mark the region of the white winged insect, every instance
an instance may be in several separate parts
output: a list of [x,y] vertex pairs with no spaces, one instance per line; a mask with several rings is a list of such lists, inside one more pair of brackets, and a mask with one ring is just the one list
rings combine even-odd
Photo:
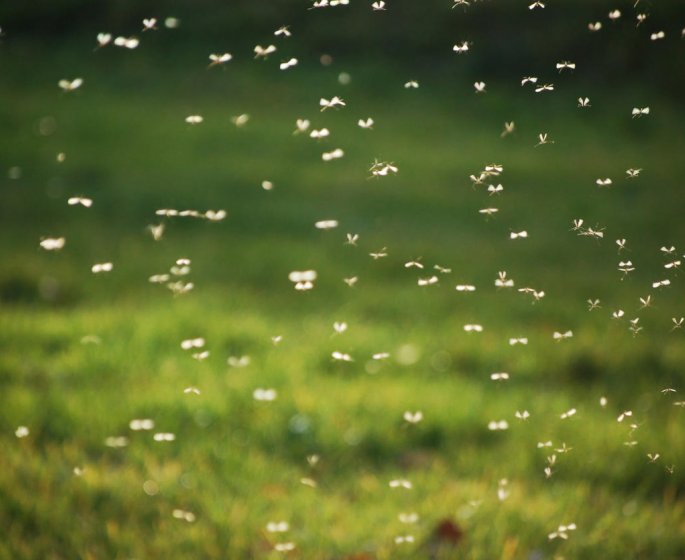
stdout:
[[489,185],[487,189],[488,192],[490,196],[502,193],[504,189],[503,185],[501,184],[497,184],[499,185]]
[[73,91],[79,88],[83,85],[84,81],[82,78],[76,78],[72,80],[64,79],[59,80],[58,85],[64,92],[68,92]]
[[612,179],[610,178],[599,178],[594,182],[600,187],[607,187],[612,185]]
[[51,251],[55,251],[60,250],[64,247],[65,243],[65,239],[63,236],[58,238],[45,238],[40,241],[40,245],[44,250]]
[[554,85],[552,84],[544,84],[535,88],[535,93],[541,93],[549,91],[554,91]]
[[483,327],[479,324],[465,324],[463,328],[465,332],[472,333],[470,332],[475,332],[480,333],[484,331]]
[[657,31],[659,32],[652,33],[650,36],[650,40],[654,41],[661,40],[665,38],[665,32],[663,31]]
[[538,134],[538,138],[539,142],[534,146],[537,147],[543,145],[549,144],[553,144],[554,142],[553,140],[549,139],[548,134],[548,133],[544,132],[546,133],[540,133]]
[[322,129],[314,129],[309,133],[310,138],[317,139],[327,138],[330,134],[330,133],[329,129],[325,128],[320,128]]
[[364,119],[359,119],[357,124],[360,128],[365,129],[372,129],[374,122],[373,118],[368,117],[370,118]]
[[346,103],[338,96],[335,96],[330,99],[320,98],[319,104],[321,108],[321,112],[331,108],[345,107]]
[[226,53],[220,54],[213,53],[209,55],[210,63],[208,67],[210,68],[215,66],[222,65],[228,62],[233,58],[230,53]]
[[286,70],[297,65],[298,63],[298,59],[293,57],[294,58],[291,58],[286,61],[281,62],[279,66],[280,70]]
[[631,179],[633,178],[637,178],[642,170],[641,168],[631,168],[626,170],[626,172],[627,178]]
[[427,286],[435,285],[437,284],[439,280],[437,276],[430,276],[432,277],[424,278],[419,278],[417,281],[418,286],[424,287]]
[[143,26],[142,30],[143,32],[151,30],[157,30],[156,23],[157,25],[157,19],[155,18],[146,18],[142,20]]
[[469,51],[470,43],[466,41],[462,42],[454,45],[452,50],[458,54],[462,54],[465,53]]
[[91,268],[91,272],[95,274],[112,271],[114,265],[110,262],[104,262],[106,263],[102,263],[94,264]]
[[386,5],[385,1],[381,0],[380,1],[376,1],[372,3],[372,10],[375,11],[384,11]]
[[322,160],[325,162],[329,162],[338,159],[342,158],[344,156],[344,152],[341,148],[337,148],[331,151],[322,153]]
[[514,280],[508,277],[506,271],[499,271],[498,276],[495,281],[495,286],[498,288],[509,288],[514,287]]
[[201,115],[190,115],[185,118],[185,122],[192,125],[198,124],[202,123],[204,119]]
[[282,26],[274,32],[274,35],[278,37],[284,37],[289,38],[292,34],[289,29],[289,26]]
[[486,83],[482,81],[478,81],[473,84],[475,89],[476,94],[477,93],[485,93],[486,91]]
[[404,84],[404,88],[407,89],[417,89],[419,88],[419,84],[418,81],[414,80],[410,80]]
[[528,83],[535,84],[537,83],[538,79],[537,77],[533,76],[526,76],[521,79],[521,86],[523,86]]
[[632,117],[634,118],[638,118],[644,116],[646,116],[650,114],[650,107],[644,107],[642,108],[634,107],[631,112]]
[[511,240],[520,239],[524,239],[528,237],[528,232],[524,230],[523,231],[517,232],[510,232],[510,236],[509,236]]
[[588,29],[593,32],[601,31],[602,27],[602,23],[598,21],[596,22],[590,22],[588,25]]
[[505,122],[504,124],[504,128],[500,135],[501,139],[508,135],[513,133],[515,130],[515,124],[514,120],[509,122]]
[[590,103],[590,99],[587,97],[579,97],[578,100],[578,107],[581,108],[586,108],[591,107]]
[[96,38],[98,45],[96,48],[101,48],[107,45],[111,42],[113,36],[109,33],[107,33],[102,32],[97,34]]
[[573,337],[573,332],[570,330],[563,332],[556,332],[556,330],[553,334],[553,339],[558,342]]
[[318,229],[325,230],[333,229],[337,227],[338,227],[338,221],[333,219],[328,219],[330,220],[325,220],[317,221],[314,226]]
[[296,128],[293,134],[298,134],[305,133],[309,128],[311,123],[308,119],[304,119],[298,118],[296,121]]
[[255,58],[261,58],[265,59],[272,53],[276,52],[277,48],[273,45],[268,45],[267,47],[263,47],[260,45],[256,45],[253,50],[255,54]]
[[290,281],[295,284],[295,289],[299,291],[304,291],[313,289],[315,281],[317,277],[317,272],[314,270],[307,270],[303,271],[294,271],[290,272],[288,277]]
[[563,61],[556,64],[556,69],[558,69],[560,74],[564,69],[575,70],[576,66],[576,64],[572,62],[567,61]]
[[93,202],[92,199],[78,196],[74,197],[70,197],[68,200],[68,205],[72,206],[76,205],[80,205],[87,208],[91,207]]
[[136,49],[139,45],[140,41],[135,37],[129,37],[119,36],[114,39],[114,45],[118,47],[125,48],[131,50]]

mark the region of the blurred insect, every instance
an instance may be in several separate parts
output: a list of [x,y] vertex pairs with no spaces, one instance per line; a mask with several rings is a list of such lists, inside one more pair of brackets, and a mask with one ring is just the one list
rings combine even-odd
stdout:
[[656,281],[652,283],[652,288],[655,288],[666,287],[670,286],[670,280],[666,279],[664,280]]
[[405,411],[403,415],[403,419],[407,422],[411,424],[417,424],[423,420],[423,413],[420,411],[413,412],[409,411]]
[[91,207],[93,202],[92,199],[78,196],[74,197],[70,197],[68,200],[68,205],[72,206],[76,205],[80,205],[87,208]]
[[638,13],[636,16],[637,23],[636,26],[637,27],[647,19],[647,14],[643,13]]
[[524,231],[516,232],[510,232],[510,236],[509,236],[511,240],[519,239],[524,239],[528,237],[528,235],[527,231],[523,230]]
[[483,332],[483,327],[479,324],[465,324],[463,328],[465,332],[479,332],[477,333]]
[[277,399],[277,391],[273,389],[256,388],[253,392],[253,399],[257,401],[267,402],[271,402]]
[[290,58],[289,60],[282,62],[281,62],[279,66],[280,70],[286,70],[297,65],[298,63],[298,59],[294,58]]
[[324,152],[322,155],[322,159],[325,163],[333,160],[342,158],[344,156],[344,152],[341,148],[337,148],[328,152]]
[[381,0],[372,3],[372,9],[375,11],[381,11],[385,10],[385,5],[387,4],[383,1]]
[[454,45],[452,50],[458,54],[462,54],[465,53],[469,51],[470,44],[466,41],[462,42]]
[[538,78],[533,76],[526,76],[528,77],[523,77],[521,81],[521,86],[525,85],[527,83],[537,84]]
[[424,265],[420,262],[421,257],[418,258],[407,262],[404,265],[405,268],[414,268],[423,269]]
[[532,10],[538,8],[543,9],[545,8],[545,4],[541,1],[539,0],[537,0],[528,6],[529,10]]
[[482,81],[477,82],[473,83],[476,93],[485,93],[486,89],[486,83]]
[[652,33],[650,36],[650,40],[654,41],[664,39],[665,37],[665,33],[664,31],[660,31],[658,32]]
[[591,237],[593,237],[597,239],[601,239],[605,236],[604,235],[603,229],[594,229],[590,227],[589,227],[584,231],[582,231],[579,235]]
[[488,208],[484,208],[479,210],[479,213],[483,214],[489,217],[493,215],[499,211],[498,208],[495,208],[492,207]]
[[662,246],[660,249],[661,252],[667,255],[669,255],[674,254],[676,250],[675,246],[665,247],[667,246]]
[[347,330],[348,326],[346,322],[334,322],[333,327],[334,331],[338,334],[341,334]]
[[675,260],[668,263],[664,264],[664,268],[669,269],[679,269],[681,264],[681,260]]
[[589,306],[588,310],[590,311],[601,308],[599,299],[588,299],[587,302]]
[[632,262],[633,261],[628,260],[626,261],[620,261],[618,265],[618,270],[625,274],[627,274],[636,270]]
[[373,119],[369,117],[365,120],[363,119],[359,119],[357,124],[360,128],[365,129],[372,129],[374,123]]
[[488,192],[490,196],[494,195],[499,194],[503,192],[504,188],[502,184],[497,184],[499,185],[489,185],[487,189]]
[[513,133],[515,129],[515,125],[514,121],[510,121],[512,122],[505,122],[504,125],[504,129],[500,135],[501,139],[508,135]]
[[135,37],[129,37],[119,36],[114,39],[114,45],[118,47],[126,48],[132,50],[139,46],[139,40]]
[[557,530],[553,532],[548,534],[548,539],[553,540],[557,538],[560,538],[564,540],[568,540],[568,532],[571,531],[576,530],[576,523],[571,523],[567,525],[560,525]]
[[315,281],[317,277],[317,272],[313,270],[307,270],[303,271],[294,271],[290,272],[288,277],[290,281],[295,284],[295,289],[299,291],[304,291],[313,289]]
[[494,381],[504,381],[509,380],[509,374],[505,372],[499,372],[497,373],[493,373],[490,375],[490,379]]
[[576,415],[577,411],[575,408],[572,408],[567,411],[563,413],[560,415],[560,419],[567,419],[572,417],[572,416]]
[[384,360],[389,358],[390,354],[386,352],[379,352],[381,353],[376,353],[372,355],[372,359],[375,360]]
[[60,237],[58,238],[46,238],[40,241],[40,247],[48,251],[55,251],[60,250],[64,247],[65,243],[65,237]]
[[328,137],[330,135],[330,131],[326,128],[321,128],[323,129],[315,129],[310,132],[310,138],[316,139],[320,139]]
[[209,68],[219,65],[222,65],[229,61],[233,58],[230,53],[216,54],[209,54],[210,63],[208,67]]
[[529,411],[525,410],[521,411],[516,411],[515,413],[515,417],[521,420],[527,420],[530,416],[530,415]]
[[619,254],[622,250],[626,250],[626,239],[624,238],[620,239],[617,239],[616,242],[617,247],[618,245],[618,250]]
[[627,178],[637,178],[642,170],[643,169],[639,169],[631,168],[626,170]]
[[646,116],[650,114],[650,107],[639,108],[635,107],[637,108],[633,108],[631,113],[633,118],[639,117]]
[[196,348],[201,348],[205,346],[205,339],[201,337],[197,337],[199,338],[187,339],[182,341],[180,345],[183,350],[188,350]]
[[388,256],[387,250],[388,249],[384,247],[378,251],[370,253],[369,255],[375,260],[377,260],[381,258],[384,258]]
[[512,346],[519,344],[522,345],[527,345],[528,343],[528,338],[524,337],[520,337],[516,338],[509,338],[509,345]]
[[411,513],[399,513],[398,515],[398,519],[401,523],[408,524],[412,524],[416,523],[419,519],[419,515],[413,512]]
[[569,330],[562,333],[563,332],[554,332],[553,335],[553,339],[558,342],[573,337],[573,331]]
[[297,119],[296,122],[296,128],[293,134],[297,134],[304,133],[309,129],[310,124],[311,124],[309,120],[305,119]]
[[91,268],[91,272],[96,274],[104,272],[108,272],[112,271],[114,265],[110,262],[104,262],[106,263],[94,264]]
[[584,108],[591,107],[590,103],[590,99],[587,97],[581,97],[579,98],[578,99],[578,107],[580,108]]
[[148,225],[147,229],[152,236],[154,241],[158,241],[162,239],[165,228],[164,224],[162,223],[156,225]]
[[624,419],[628,417],[632,417],[633,413],[630,410],[622,412],[617,418],[617,420],[619,423],[623,422]]
[[185,122],[192,125],[198,124],[202,123],[204,119],[201,115],[190,115],[185,118]]
[[508,429],[509,425],[507,421],[505,420],[501,420],[497,421],[490,421],[488,424],[488,429],[492,431],[503,431]]
[[536,147],[547,144],[552,144],[555,142],[552,140],[548,139],[548,133],[539,133],[538,136],[539,142],[534,146]]
[[452,272],[452,269],[444,267],[441,266],[436,264],[433,268],[442,274],[448,274]]
[[109,33],[102,33],[102,32],[97,34],[96,39],[98,44],[96,48],[96,49],[101,48],[107,45],[111,42],[113,36]]
[[156,23],[157,25],[157,19],[155,18],[147,18],[142,20],[143,26],[142,32],[143,30],[143,32],[151,30],[157,30]]
[[282,36],[287,38],[291,36],[292,35],[289,29],[289,26],[282,26],[274,32],[274,35],[278,37]]
[[345,278],[342,280],[350,287],[354,287],[358,281],[358,277],[354,276],[353,277]]
[[319,104],[321,108],[321,111],[326,111],[324,110],[332,108],[343,107],[347,105],[342,99],[337,96],[335,96],[329,100],[325,98],[321,98]]
[[660,454],[658,453],[647,453],[647,457],[649,458],[649,462],[652,463],[656,462],[656,461],[660,456]]
[[573,222],[573,226],[571,230],[572,231],[582,231],[582,226],[585,220],[581,219],[574,219]]
[[330,219],[332,220],[325,220],[317,221],[315,224],[315,228],[323,230],[333,229],[337,227],[338,227],[338,220],[334,220]]
[[611,20],[616,20],[620,18],[622,14],[621,14],[620,10],[616,9],[609,12],[608,17]]
[[276,52],[277,48],[273,45],[268,45],[267,47],[263,47],[260,45],[256,45],[253,50],[255,54],[255,58],[261,58],[266,59],[272,53]]
[[248,122],[250,118],[250,114],[240,114],[242,115],[232,116],[231,118],[231,122],[238,128],[240,128],[244,126]]
[[419,88],[419,84],[418,81],[414,80],[410,80],[404,84],[404,88],[407,89],[415,89]]
[[476,291],[476,287],[472,285],[457,285],[455,289],[460,292],[472,292]]
[[495,286],[498,288],[507,288],[514,287],[514,280],[507,277],[507,271],[498,271],[498,277],[495,281]]
[[678,329],[682,327],[685,320],[685,317],[682,317],[678,318],[674,317],[671,319],[674,326],[673,325],[672,331]]
[[538,291],[533,288],[529,287],[525,287],[523,288],[519,288],[518,291],[520,293],[527,294],[532,296],[535,302],[540,301],[545,295],[545,291]]
[[397,488],[412,489],[413,487],[412,483],[409,481],[405,479],[397,479],[389,481],[389,487],[392,488]]
[[640,309],[645,309],[643,308],[651,307],[652,300],[651,299],[651,295],[649,295],[644,298],[639,296],[639,300],[641,304]]
[[592,22],[588,24],[588,29],[593,32],[599,31],[602,27],[602,23],[598,21],[599,22]]
[[599,187],[610,186],[612,185],[612,181],[610,178],[606,178],[602,179],[603,178],[598,178],[595,182]]
[[576,64],[568,61],[563,61],[561,62],[556,64],[556,69],[558,69],[560,74],[564,69],[575,70],[576,66]]
[[554,85],[552,84],[544,84],[541,86],[539,86],[535,88],[535,93],[540,93],[548,91],[554,91]]
[[347,233],[346,236],[346,240],[345,244],[350,245],[356,246],[357,242],[359,238],[359,234],[355,234]]
[[175,434],[171,433],[155,433],[153,436],[154,441],[159,442],[171,442],[175,440],[176,438]]
[[58,85],[64,92],[68,92],[73,91],[81,87],[84,82],[83,78],[76,78],[70,81],[66,79],[59,80]]
[[251,364],[251,358],[246,355],[242,356],[231,356],[227,359],[227,363],[230,367],[237,368],[244,368]]
[[435,285],[437,284],[439,280],[437,276],[430,276],[432,277],[424,278],[420,278],[417,280],[418,286],[424,287],[427,286]]
[[625,313],[624,312],[622,309],[618,309],[612,313],[612,317],[616,319],[622,318],[623,317]]

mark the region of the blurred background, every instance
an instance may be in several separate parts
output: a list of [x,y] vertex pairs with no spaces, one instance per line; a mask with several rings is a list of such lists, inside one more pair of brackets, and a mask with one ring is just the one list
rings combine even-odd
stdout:
[[[0,558],[69,558],[272,557],[275,543],[291,540],[302,558],[396,558],[430,554],[443,558],[678,558],[685,555],[682,381],[685,350],[678,321],[685,313],[681,267],[684,243],[685,5],[681,2],[550,0],[531,10],[532,2],[388,0],[384,10],[372,10],[370,0],[314,10],[308,1],[128,1],[40,0],[0,4],[0,443]],[[159,209],[227,210],[224,221],[159,216]],[[159,443],[129,427],[135,418],[152,418],[157,432],[175,434],[175,443]],[[292,270],[317,270],[315,289],[299,294],[287,277]],[[194,361],[178,344],[192,337],[206,338],[209,358]],[[195,286],[179,296],[148,279],[161,273]],[[135,49],[98,45],[96,35],[103,33],[140,39]],[[546,537],[560,523],[574,521],[582,528],[561,544]],[[325,141],[295,133],[298,118],[331,132]],[[401,476],[414,482],[411,494],[388,493],[388,481]],[[436,537],[435,530],[445,519],[456,524],[465,537]],[[470,178],[496,162],[504,172],[476,186]],[[398,175],[372,177],[373,161],[393,162]],[[176,277],[169,270],[179,258],[191,259],[190,274]],[[274,403],[255,400],[253,390],[270,387],[279,393]],[[288,535],[271,534],[265,524],[283,519],[291,523]],[[318,100],[342,97],[347,107],[321,112]],[[422,410],[426,419],[414,427],[402,419],[406,410]],[[44,251],[40,240],[64,236],[62,251]],[[500,270],[516,281],[514,290],[494,288]],[[255,60],[253,48],[273,44],[278,49],[265,60]],[[417,510],[422,521],[407,528],[396,515]],[[572,230],[577,219],[604,235],[601,239]],[[209,54],[228,52],[232,61],[210,67]],[[74,196],[93,198],[91,209],[66,204]],[[343,148],[344,158],[323,163],[321,153]],[[57,82],[77,78],[84,84],[65,93]],[[510,430],[494,433],[487,424],[507,418]],[[525,75],[555,88],[537,94]],[[516,290],[525,286],[546,293],[539,301]],[[409,531],[417,541],[403,548],[394,540]],[[314,223],[336,219],[340,227],[322,232]],[[112,261],[111,273],[93,274],[91,266]],[[493,383],[490,374],[509,371],[511,382]],[[465,324],[483,324],[482,334],[465,334]],[[556,458],[536,444],[553,439]],[[332,352],[350,353],[351,363],[332,360]],[[347,321],[350,331],[335,333],[332,322]],[[293,57],[299,64],[282,72],[278,64]],[[456,284],[476,285],[476,293],[459,293]],[[504,185],[501,195],[488,195],[489,183]],[[470,51],[457,55],[452,46],[467,41]],[[630,260],[635,271],[621,273],[618,262]],[[143,18],[156,18],[156,29],[143,30]],[[576,63],[575,71],[556,69],[561,61]],[[571,408],[579,412],[571,422],[559,417]],[[527,337],[531,345],[510,344],[511,337]],[[635,119],[632,109],[648,107],[649,114]],[[346,233],[360,234],[356,245],[346,244]],[[612,187],[597,187],[598,178],[612,178]],[[201,124],[187,124],[188,115],[202,115]],[[511,240],[511,233],[526,230],[527,239]],[[557,344],[553,332],[574,334]],[[372,131],[356,123],[372,116]],[[437,285],[416,285],[435,274]],[[557,460],[550,480],[542,470]],[[513,414],[530,409],[530,422]],[[292,37],[273,35],[287,25]],[[554,143],[538,146],[542,132]]]

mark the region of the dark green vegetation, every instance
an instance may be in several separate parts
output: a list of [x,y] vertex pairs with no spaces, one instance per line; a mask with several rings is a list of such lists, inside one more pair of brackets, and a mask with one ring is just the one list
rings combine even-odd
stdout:
[[[450,518],[465,532],[456,548],[444,542],[443,558],[682,558],[685,554],[685,410],[673,404],[684,399],[685,332],[671,322],[685,314],[682,273],[662,266],[681,257],[685,246],[683,105],[671,89],[649,80],[600,81],[601,63],[559,75],[553,64],[574,54],[551,50],[528,62],[527,72],[555,85],[554,93],[539,93],[451,51],[428,65],[420,58],[404,61],[299,46],[300,66],[282,73],[277,66],[298,39],[275,40],[270,19],[259,37],[239,37],[249,48],[209,45],[199,37],[176,43],[170,30],[142,34],[140,48],[92,51],[95,35],[75,35],[50,50],[29,39],[6,36],[1,47],[0,294],[0,558],[278,558],[274,542],[295,542],[294,558],[427,558],[434,527]],[[179,257],[191,258],[193,292],[177,297],[147,278],[167,271]],[[491,197],[468,178],[490,163],[503,164],[503,194]],[[227,209],[224,222],[154,216],[158,208]],[[293,132],[297,117],[331,129],[331,138],[320,143]],[[315,289],[299,294],[288,280],[290,270],[318,270]],[[210,356],[200,363],[179,347],[182,339],[205,337]],[[375,158],[397,163],[398,175],[370,179],[368,170]],[[251,60],[251,45],[273,41],[281,50],[264,63]],[[225,68],[206,69],[207,54],[227,50],[236,56]],[[436,286],[417,287],[417,278],[430,277],[434,263],[451,269]],[[53,254],[39,248],[41,237],[66,236],[66,248]],[[319,98],[337,95],[348,103],[342,110],[319,112]],[[605,233],[601,240],[571,232],[576,218]],[[672,69],[680,66],[683,48],[672,31],[668,45]],[[651,50],[648,28],[618,36]],[[135,418],[154,418],[154,432],[132,432],[128,423]],[[547,535],[568,522],[578,525],[567,540],[549,540]],[[82,88],[64,95],[56,81],[83,76]],[[277,389],[275,402],[257,402],[251,395],[257,387]],[[284,536],[266,532],[266,523],[284,519],[291,527]],[[67,197],[91,196],[93,208],[67,207]],[[346,157],[323,164],[320,153],[340,146]],[[497,273],[506,270],[516,288],[496,290]],[[341,226],[331,232],[314,229],[315,221],[335,218]],[[539,302],[515,290],[527,285],[546,292]],[[164,238],[154,242],[146,225],[166,223]],[[94,276],[90,266],[112,260],[113,272]],[[398,512],[418,512],[418,525],[402,525]],[[632,260],[637,269],[626,276],[617,270],[619,260]],[[245,368],[228,367],[228,356],[252,358]],[[105,447],[110,436],[127,436],[128,447]],[[401,419],[407,410],[425,414],[416,426]],[[649,117],[631,119],[632,107],[651,107]],[[176,508],[196,515],[192,524],[172,516]],[[355,122],[371,115],[375,129],[362,131]],[[490,432],[487,423],[504,419],[510,429]],[[175,433],[174,442],[153,442],[156,432]],[[351,354],[353,363],[332,361],[334,350]],[[411,480],[412,490],[389,488],[395,479]],[[414,534],[416,544],[394,544],[395,536]],[[230,119],[245,112],[252,118],[240,129]],[[346,232],[359,233],[358,247],[344,245]],[[475,79],[487,81],[487,95],[473,93]],[[500,139],[504,122],[514,120],[516,132]],[[420,257],[425,270],[406,269],[404,263]],[[500,212],[488,220],[477,211],[491,205]],[[320,66],[319,53],[332,52],[333,65]],[[347,321],[348,332],[334,334],[333,321]],[[457,293],[456,284],[474,284],[476,293]],[[507,479],[508,498],[498,500],[500,480]],[[578,109],[577,97],[590,96],[592,108]],[[484,332],[467,334],[463,325],[483,324]],[[194,127],[183,121],[191,113],[205,117]],[[575,336],[555,343],[552,333],[569,331]],[[493,372],[509,372],[509,381],[490,381]],[[598,188],[595,179],[612,177],[612,188]],[[666,257],[659,248],[674,244],[681,251]],[[636,179],[624,179],[628,167],[643,169]],[[545,131],[555,143],[533,147]],[[509,345],[510,337],[528,337],[529,345]],[[385,247],[389,257],[375,260],[368,255]],[[14,437],[18,425],[30,428],[27,438]],[[523,230],[529,238],[510,241],[509,233]],[[652,282],[667,278],[671,286],[653,290]],[[597,298],[602,307],[589,312],[586,300]],[[183,14],[182,31],[193,26],[193,17]],[[632,334],[629,320],[638,317],[641,331]],[[388,361],[370,360],[377,352],[390,352]],[[348,86],[337,82],[341,71],[351,74]],[[627,251],[617,253],[618,238],[627,238]],[[412,78],[421,84],[415,91],[402,88]],[[543,471],[556,454],[550,479]],[[528,409],[526,422],[513,414]],[[359,277],[352,289],[342,280]]]

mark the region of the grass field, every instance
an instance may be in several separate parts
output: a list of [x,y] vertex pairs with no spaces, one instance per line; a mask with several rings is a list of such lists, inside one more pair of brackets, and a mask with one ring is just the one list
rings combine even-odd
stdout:
[[[663,255],[660,246],[683,247],[684,107],[661,91],[590,83],[569,75],[556,76],[554,95],[537,95],[515,83],[488,81],[488,94],[475,95],[468,75],[438,67],[384,68],[344,57],[326,68],[311,60],[280,74],[274,64],[236,61],[210,71],[189,52],[117,52],[70,45],[46,55],[18,43],[3,54],[0,203],[0,558],[312,558],[685,558],[685,411],[681,406],[685,358],[684,332],[671,321],[685,315],[682,276],[663,265],[683,255]],[[177,296],[147,278],[167,272],[178,258],[191,258],[192,292]],[[468,178],[493,162],[502,164],[503,194],[492,197]],[[225,222],[155,216],[160,208],[227,210]],[[332,131],[324,142],[293,134],[297,117]],[[315,289],[297,293],[287,276],[292,270],[317,270]],[[207,360],[195,360],[179,344],[196,336],[206,339]],[[396,163],[397,176],[369,178],[374,159]],[[348,103],[342,110],[319,112],[319,98],[337,95]],[[59,78],[83,76],[83,88],[64,94],[56,86]],[[66,237],[64,250],[49,253],[38,246],[42,237]],[[578,218],[605,235],[599,240],[571,231]],[[450,519],[462,537],[436,536],[436,527]],[[252,396],[256,388],[275,388],[277,400],[262,403]],[[131,419],[154,419],[153,431],[132,431]],[[93,197],[92,209],[66,205],[71,196]],[[494,287],[500,270],[516,281],[513,289]],[[345,157],[325,164],[320,153],[341,147]],[[165,223],[164,238],[154,241],[146,226]],[[93,263],[114,262],[111,273],[91,274]],[[616,270],[619,260],[632,260],[637,270],[626,275]],[[267,522],[288,521],[287,533],[269,532]],[[320,232],[314,222],[337,219],[339,228]],[[546,293],[539,301],[516,290],[529,286]],[[631,108],[648,105],[650,117],[632,119]],[[373,131],[357,128],[357,118],[374,117]],[[423,411],[417,425],[403,420],[404,411]],[[226,360],[248,355],[250,364],[232,368]],[[438,275],[438,285],[418,287],[417,279]],[[504,122],[514,120],[516,131],[500,139]],[[173,433],[175,441],[155,442],[152,433]],[[418,513],[414,524],[401,523],[398,513]],[[489,422],[507,420],[508,430],[490,431]],[[573,522],[566,539],[547,536]],[[591,96],[592,108],[578,109],[577,97]],[[183,119],[199,113],[205,122],[191,127]],[[477,286],[474,294],[455,291],[457,283]],[[230,120],[241,113],[251,117],[242,128]],[[498,214],[486,219],[478,209],[497,206]],[[360,234],[356,247],[345,243],[346,232]],[[612,188],[598,188],[595,179],[612,177]],[[295,543],[292,552],[277,552],[274,544]],[[553,333],[570,331],[574,337],[555,342]],[[638,178],[625,179],[627,168],[643,169]],[[466,324],[483,325],[482,333],[465,333]],[[335,361],[332,352],[348,353],[353,361]],[[555,143],[535,147],[544,131]],[[349,330],[336,334],[332,323],[344,321]],[[507,381],[491,381],[494,372],[510,373]],[[417,90],[402,88],[410,78],[421,82]],[[339,72],[350,72],[350,84],[339,84]],[[512,337],[528,337],[528,344],[509,345]],[[589,312],[587,300],[597,298],[602,306]],[[509,233],[523,230],[529,238],[512,240]],[[417,258],[426,269],[404,267]],[[389,485],[407,479],[412,489]],[[615,239],[628,239],[620,254]],[[387,247],[387,258],[370,257]],[[651,288],[665,278],[669,287]]]

